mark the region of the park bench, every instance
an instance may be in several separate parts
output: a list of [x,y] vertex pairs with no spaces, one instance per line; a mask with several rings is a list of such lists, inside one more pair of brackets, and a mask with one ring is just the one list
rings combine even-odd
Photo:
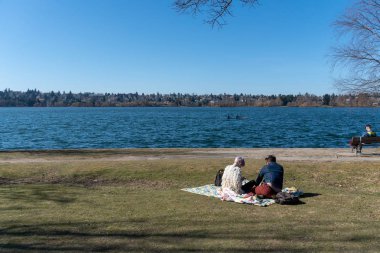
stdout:
[[380,137],[352,137],[350,144],[353,152],[355,151],[356,154],[361,153],[363,145],[378,143],[380,143]]

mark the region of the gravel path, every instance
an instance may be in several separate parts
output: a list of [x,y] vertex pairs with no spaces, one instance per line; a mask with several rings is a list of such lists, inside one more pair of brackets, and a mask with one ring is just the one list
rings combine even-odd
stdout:
[[278,160],[287,161],[311,161],[315,162],[328,161],[340,161],[344,162],[359,161],[380,161],[380,149],[369,148],[363,149],[363,154],[357,156],[348,148],[282,148],[234,149],[221,149],[216,149],[127,149],[81,150],[65,150],[43,151],[4,151],[0,152],[0,163],[25,163],[66,162],[89,161],[120,161],[143,160],[170,159],[207,159],[230,158],[237,156],[241,156],[251,159],[262,159],[269,154],[277,155]]

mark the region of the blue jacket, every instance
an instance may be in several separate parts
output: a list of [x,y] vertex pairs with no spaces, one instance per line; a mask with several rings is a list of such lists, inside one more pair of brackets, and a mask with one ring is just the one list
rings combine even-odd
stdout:
[[257,185],[263,182],[267,183],[271,183],[273,187],[275,187],[279,189],[282,189],[283,185],[283,178],[284,172],[283,167],[279,164],[275,162],[272,162],[262,167],[256,180]]

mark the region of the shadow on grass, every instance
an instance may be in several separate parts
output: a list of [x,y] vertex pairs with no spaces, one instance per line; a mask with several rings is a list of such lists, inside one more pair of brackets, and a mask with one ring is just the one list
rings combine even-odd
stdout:
[[319,196],[322,194],[319,193],[304,193],[299,197],[302,198],[307,198]]
[[268,252],[299,253],[305,253],[311,251],[300,249],[301,250],[294,249],[290,250],[280,249],[253,249],[249,248],[235,247],[232,249],[205,249],[200,247],[196,248],[192,247],[187,249],[185,248],[172,249],[172,248],[163,250],[152,247],[147,248],[140,246],[134,246],[130,245],[118,244],[110,246],[99,246],[89,245],[84,247],[76,246],[52,247],[42,247],[38,245],[32,244],[19,244],[11,243],[9,244],[0,244],[0,249],[1,249],[13,252],[29,252],[27,251],[36,252],[101,252],[170,252],[219,252],[223,253],[238,252]]
[[49,187],[45,185],[29,185],[26,187],[4,187],[0,188],[0,198],[7,199],[14,201],[18,201],[27,202],[31,203],[37,201],[50,201],[61,204],[73,203],[76,199],[76,193],[70,193],[66,192],[59,188],[53,187]]
[[[56,223],[28,225],[9,226],[0,230],[0,237],[5,238],[11,238],[10,243],[0,243],[0,251],[25,252],[111,252],[115,251],[128,252],[290,252],[301,253],[321,251],[318,245],[304,247],[299,244],[309,243],[311,239],[307,233],[303,234],[301,230],[307,228],[302,226],[295,230],[283,231],[273,228],[263,227],[259,228],[252,226],[251,231],[238,231],[232,234],[227,227],[220,230],[206,228],[198,229],[186,229],[182,231],[172,231],[166,228],[151,228],[150,219],[126,220],[108,222],[96,222],[88,223],[84,222]],[[313,239],[314,242],[326,244],[342,242],[343,248],[351,246],[346,244],[347,238],[343,237],[339,238],[322,237]],[[366,236],[355,236],[355,242],[364,243],[376,241],[376,234]],[[115,231],[108,231],[103,228],[120,224],[123,230]],[[322,225],[328,225],[322,222],[319,230],[314,232],[325,234],[325,230]],[[244,242],[248,244],[238,243],[223,245],[228,240]],[[140,226],[140,230],[133,228],[125,228],[132,225],[132,227]],[[255,240],[269,243],[255,244]],[[286,227],[294,227],[292,223],[287,223]],[[270,244],[272,240],[277,240],[277,244]],[[205,239],[211,244],[205,246]],[[243,226],[248,224],[242,223],[238,226]],[[288,245],[291,240],[292,244]]]

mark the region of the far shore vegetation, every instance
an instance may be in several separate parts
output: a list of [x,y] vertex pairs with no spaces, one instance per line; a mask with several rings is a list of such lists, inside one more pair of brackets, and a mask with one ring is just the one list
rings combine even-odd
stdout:
[[42,92],[38,90],[16,91],[6,89],[0,92],[0,107],[123,107],[146,106],[164,106],[173,107],[177,106],[196,107],[242,107],[246,106],[259,107],[273,107],[278,106],[301,107],[376,107],[380,106],[380,93],[376,93],[368,94],[364,93],[358,94],[325,94],[320,96],[307,93],[294,95],[267,95],[237,94],[203,94],[205,95],[175,93],[167,94],[155,93],[151,94],[137,93],[96,93],[86,92],[82,93],[62,92]]

